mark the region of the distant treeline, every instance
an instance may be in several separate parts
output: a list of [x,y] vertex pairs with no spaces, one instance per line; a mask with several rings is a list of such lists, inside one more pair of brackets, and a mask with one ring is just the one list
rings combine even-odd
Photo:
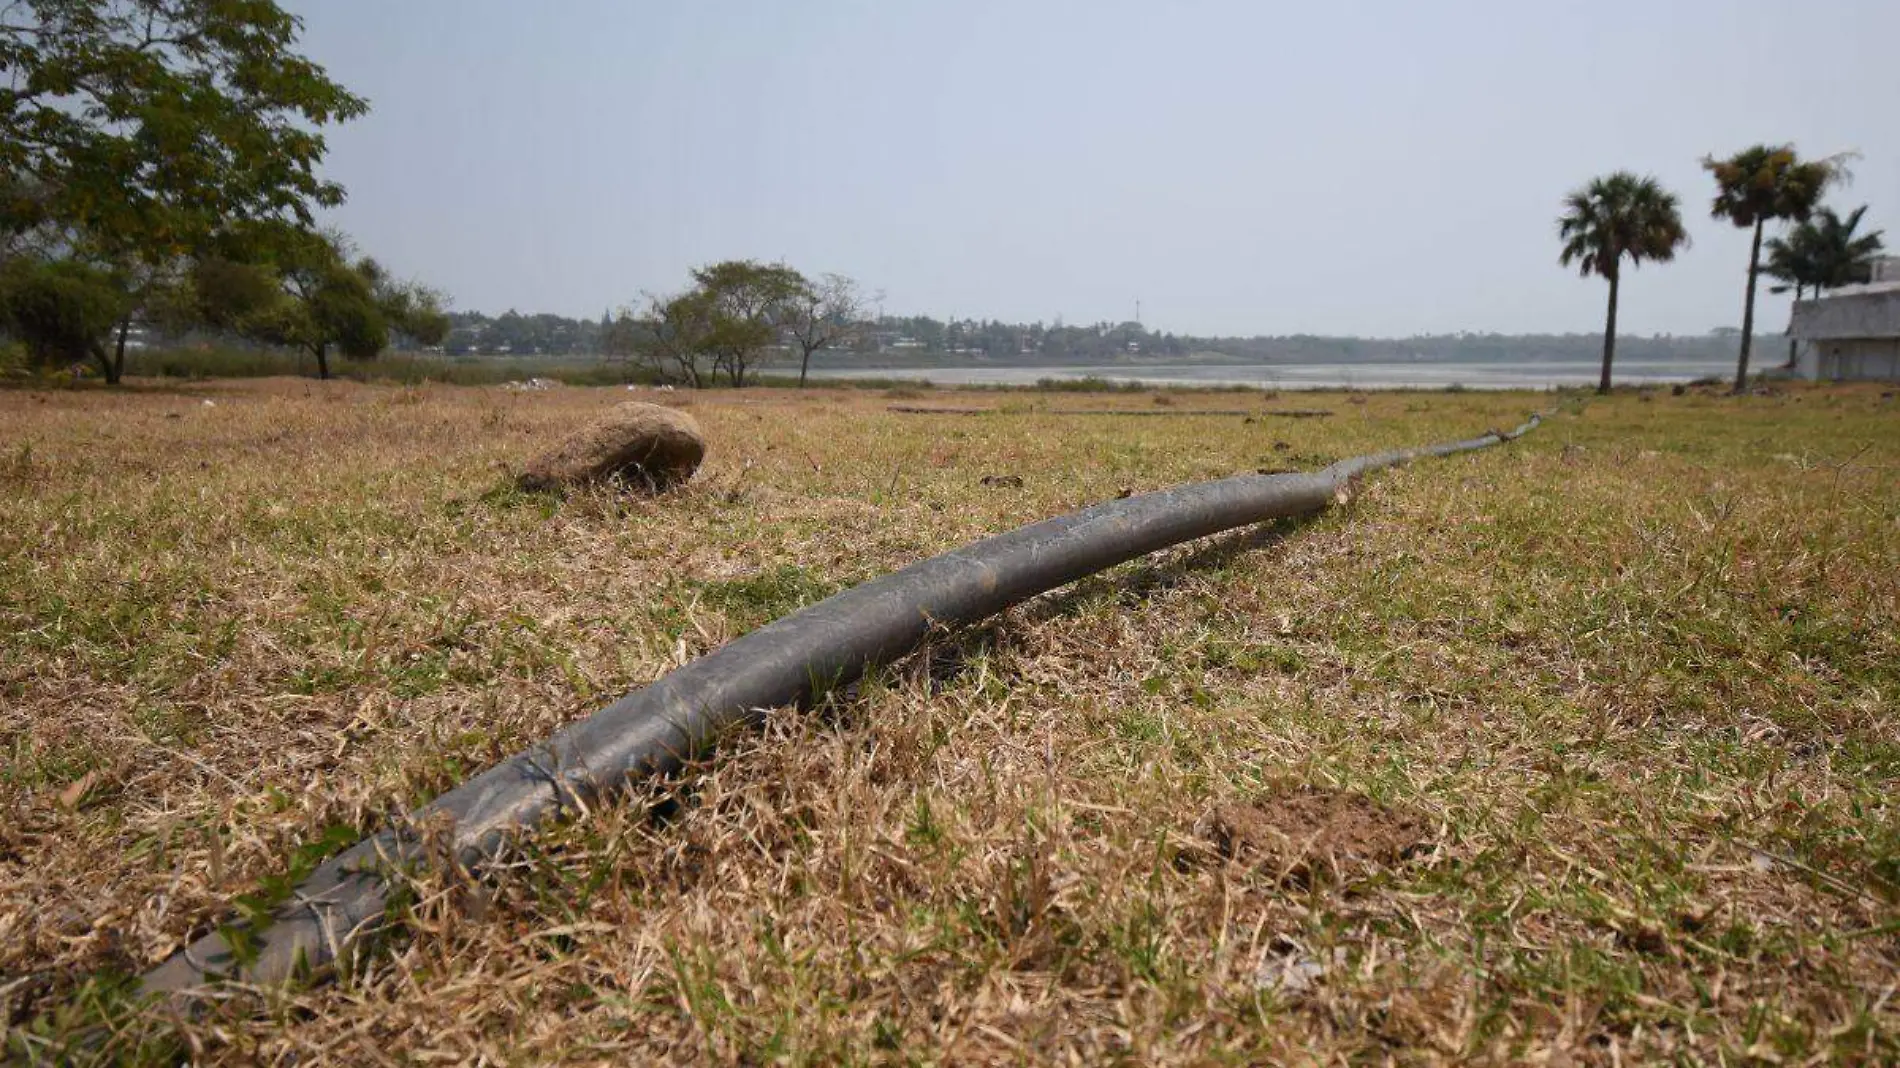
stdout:
[[[1206,337],[1149,331],[1137,323],[1074,325],[1017,324],[986,320],[939,320],[926,316],[885,316],[864,325],[848,350],[824,353],[821,362],[878,362],[1090,364],[1182,358],[1224,357],[1235,361],[1310,364],[1369,362],[1573,359],[1596,357],[1602,339],[1595,334],[1515,335],[1467,333],[1384,339],[1298,335],[1271,337]],[[522,314],[511,310],[497,317],[475,312],[450,313],[451,329],[442,349],[449,355],[590,356],[602,354],[605,319],[577,319],[551,314]],[[1636,358],[1675,359],[1729,355],[1734,345],[1733,330],[1707,334],[1623,339],[1621,353]]]
[[570,318],[546,313],[524,315],[512,310],[498,316],[490,316],[477,312],[450,312],[450,331],[443,344],[444,351],[451,355],[599,355],[602,351],[603,321]]

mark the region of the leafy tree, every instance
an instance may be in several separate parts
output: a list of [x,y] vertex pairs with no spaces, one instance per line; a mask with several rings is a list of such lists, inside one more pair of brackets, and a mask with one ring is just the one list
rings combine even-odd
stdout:
[[693,287],[678,296],[649,298],[649,318],[637,341],[646,360],[664,377],[678,379],[698,389],[723,372],[735,388],[744,386],[747,374],[776,350],[781,330],[789,327],[795,316],[794,307],[812,288],[800,273],[790,267],[735,259],[692,270]]
[[710,331],[711,306],[701,291],[693,290],[670,298],[650,297],[648,315],[644,323],[625,313],[617,319],[608,344],[610,353],[629,352],[636,354],[663,380],[681,382],[694,388],[704,388],[716,372],[704,362],[709,356],[704,342]]
[[800,352],[799,387],[805,387],[811,357],[817,352],[830,348],[850,345],[861,329],[862,302],[854,280],[840,274],[824,274],[817,283],[808,283],[789,301],[786,328]]
[[368,282],[372,297],[395,338],[426,346],[440,345],[450,331],[450,319],[444,307],[446,302],[441,293],[418,282],[399,280],[373,259],[363,258],[355,269]]
[[769,357],[778,340],[779,331],[792,319],[792,306],[810,287],[800,272],[781,264],[773,265],[747,260],[720,262],[691,272],[705,303],[703,349],[711,355],[715,369],[725,370],[734,388],[743,387],[748,371]]
[[316,360],[319,378],[330,378],[329,353],[333,348],[349,359],[374,359],[389,343],[393,331],[427,344],[437,344],[448,334],[449,322],[438,295],[424,287],[395,280],[376,262],[366,257],[352,261],[347,242],[336,235],[270,227],[262,248],[253,243],[243,259],[208,258],[200,262],[194,274],[199,315],[209,323],[270,344],[287,345],[308,353]]
[[635,316],[631,309],[623,307],[619,312],[603,316],[599,333],[599,349],[608,361],[629,362],[643,357],[650,349],[647,321]]
[[1752,339],[1755,294],[1760,271],[1764,224],[1771,220],[1805,221],[1812,214],[1827,188],[1848,177],[1844,157],[1802,161],[1792,145],[1755,145],[1725,159],[1705,157],[1701,163],[1716,181],[1717,192],[1712,202],[1712,217],[1730,220],[1737,228],[1753,229],[1735,391],[1745,391]]
[[1599,393],[1610,391],[1616,336],[1616,317],[1623,260],[1638,268],[1643,261],[1668,262],[1688,241],[1676,196],[1664,190],[1656,180],[1621,171],[1595,179],[1566,198],[1565,209],[1559,220],[1559,237],[1565,242],[1559,260],[1563,266],[1577,265],[1582,276],[1598,275],[1608,282],[1608,300]]
[[909,320],[909,333],[923,345],[925,351],[943,351],[947,338],[947,329],[944,323],[929,317],[925,316]]
[[107,248],[146,251],[186,251],[233,219],[282,218],[310,224],[312,205],[333,206],[343,200],[342,188],[315,175],[326,146],[316,128],[364,114],[368,104],[328,79],[323,69],[293,51],[302,22],[267,0],[19,0],[0,10],[0,67],[12,84],[0,93],[0,184],[11,194],[0,201],[0,226],[13,233],[45,224],[76,228]]
[[99,267],[69,259],[47,261],[34,257],[15,257],[0,270],[0,325],[23,341],[32,359],[43,365],[65,365],[96,359],[111,381],[117,380],[103,339],[127,311],[128,298],[120,281]]
[[[125,297],[117,324],[121,338],[113,358],[100,360],[110,382],[122,373],[125,330],[134,316],[148,322],[172,311],[185,262],[233,222],[268,219],[309,226],[313,207],[340,204],[344,191],[315,173],[326,147],[319,128],[363,114],[368,104],[330,80],[321,68],[293,51],[302,24],[270,0],[14,0],[0,12],[0,234],[0,246],[16,251],[24,243],[86,265],[68,272],[68,281],[88,270],[119,285]],[[70,321],[90,321],[91,306],[72,309]]]

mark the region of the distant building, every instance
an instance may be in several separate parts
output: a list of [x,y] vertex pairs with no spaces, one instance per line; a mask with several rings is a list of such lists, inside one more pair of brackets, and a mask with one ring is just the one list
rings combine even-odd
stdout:
[[1795,302],[1788,333],[1797,341],[1796,374],[1810,380],[1867,380],[1900,381],[1900,257],[1887,257],[1875,262],[1870,283],[1834,289],[1817,298]]

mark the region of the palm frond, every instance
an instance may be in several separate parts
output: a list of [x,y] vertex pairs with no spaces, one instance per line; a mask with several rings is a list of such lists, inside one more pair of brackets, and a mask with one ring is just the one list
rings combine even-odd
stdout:
[[1561,266],[1577,265],[1581,274],[1615,278],[1625,257],[1635,266],[1646,260],[1661,262],[1672,259],[1677,250],[1687,245],[1689,240],[1681,219],[1678,199],[1651,177],[1640,177],[1630,172],[1617,172],[1597,178],[1565,197],[1557,229],[1564,242],[1559,259]]
[[1852,153],[1843,153],[1817,160],[1802,160],[1792,144],[1772,145],[1754,145],[1725,159],[1705,156],[1701,163],[1714,179],[1718,190],[1710,205],[1712,216],[1727,219],[1740,228],[1754,227],[1759,221],[1782,219],[1806,220],[1813,212],[1828,189],[1852,180],[1847,161],[1858,157]]

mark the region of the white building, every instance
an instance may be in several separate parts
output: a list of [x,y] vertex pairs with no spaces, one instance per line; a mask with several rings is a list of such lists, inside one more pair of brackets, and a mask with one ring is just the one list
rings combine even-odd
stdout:
[[1871,282],[1832,290],[1818,298],[1795,302],[1788,331],[1799,343],[1795,373],[1810,380],[1869,380],[1900,381],[1900,257],[1886,257],[1874,263]]

